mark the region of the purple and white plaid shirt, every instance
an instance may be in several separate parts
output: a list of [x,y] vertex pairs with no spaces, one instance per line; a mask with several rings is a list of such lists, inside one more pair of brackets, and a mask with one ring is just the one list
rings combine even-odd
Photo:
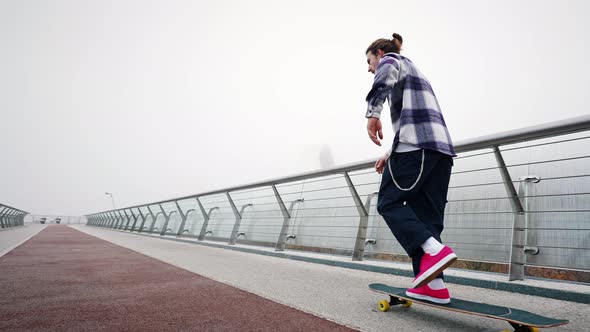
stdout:
[[394,151],[399,142],[409,144],[424,149],[434,150],[452,156],[456,156],[455,151],[438,102],[431,86],[426,78],[408,58],[394,53],[388,53],[381,59],[376,71],[373,86],[366,98],[368,105],[366,117],[372,117],[379,118],[383,107],[383,103],[387,100],[390,107],[391,118],[395,135],[392,149]]

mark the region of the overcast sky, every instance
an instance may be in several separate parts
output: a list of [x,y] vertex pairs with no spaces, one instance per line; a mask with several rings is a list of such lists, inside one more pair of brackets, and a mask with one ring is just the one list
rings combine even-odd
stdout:
[[[320,151],[329,149],[337,165],[378,157],[384,150],[367,139],[364,100],[374,77],[368,73],[364,51],[373,40],[399,33],[405,39],[402,53],[414,61],[433,84],[454,141],[587,114],[590,87],[589,1],[233,1],[108,1],[58,0],[46,1],[0,0],[0,202],[37,214],[83,215],[111,208],[111,202],[105,191],[113,192],[118,208],[318,169]],[[383,116],[387,146],[392,142],[389,114]]]

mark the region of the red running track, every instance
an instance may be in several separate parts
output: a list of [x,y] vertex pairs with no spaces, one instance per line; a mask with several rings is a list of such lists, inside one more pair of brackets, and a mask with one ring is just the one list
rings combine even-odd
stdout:
[[86,234],[64,225],[49,226],[22,245],[0,258],[0,331],[255,331],[353,331],[346,327],[170,265]]

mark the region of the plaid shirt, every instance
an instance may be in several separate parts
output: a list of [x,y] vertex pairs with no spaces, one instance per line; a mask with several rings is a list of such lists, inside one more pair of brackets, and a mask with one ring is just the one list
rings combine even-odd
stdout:
[[456,156],[452,142],[436,97],[430,84],[426,78],[408,58],[394,53],[388,53],[381,59],[376,71],[373,86],[366,98],[368,105],[366,116],[368,118],[372,117],[379,118],[383,107],[383,103],[387,100],[390,107],[391,118],[395,135],[392,150],[394,151],[399,142],[408,144],[424,149],[434,150],[452,156]]

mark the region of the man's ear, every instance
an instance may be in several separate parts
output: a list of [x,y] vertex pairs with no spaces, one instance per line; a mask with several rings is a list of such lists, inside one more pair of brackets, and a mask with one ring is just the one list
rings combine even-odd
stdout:
[[383,50],[379,49],[377,49],[377,54],[379,58],[382,58],[384,56],[385,52]]

